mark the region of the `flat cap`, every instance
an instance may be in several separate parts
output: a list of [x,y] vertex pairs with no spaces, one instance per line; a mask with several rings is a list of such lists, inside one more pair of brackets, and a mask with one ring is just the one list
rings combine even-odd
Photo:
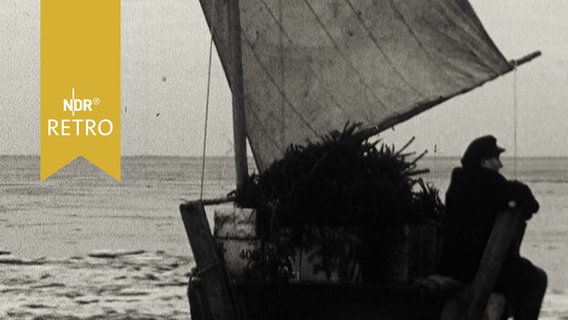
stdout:
[[485,135],[474,140],[470,143],[465,152],[461,160],[462,165],[465,169],[465,167],[476,167],[480,165],[480,160],[484,158],[489,158],[498,156],[506,150],[498,146],[496,142],[497,141],[495,137],[491,135]]

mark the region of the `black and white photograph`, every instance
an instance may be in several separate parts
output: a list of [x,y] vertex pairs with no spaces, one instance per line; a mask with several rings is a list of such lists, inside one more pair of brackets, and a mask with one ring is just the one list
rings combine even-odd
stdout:
[[[87,11],[90,28],[99,34],[80,39],[82,30],[72,8],[61,8],[60,31],[48,27],[48,8],[59,0],[0,0],[0,319],[31,320],[182,320],[335,320],[435,320],[567,320],[568,316],[568,121],[568,2],[560,0],[103,0],[73,0],[85,5],[118,4],[115,34],[108,33],[112,21],[98,10]],[[81,64],[104,73],[110,65],[116,73],[101,82],[116,89],[117,103],[87,95],[81,87],[64,88],[74,104],[62,102],[63,111],[114,109],[116,118],[84,120],[84,133],[100,137],[59,145],[46,142],[49,134],[57,135],[57,141],[71,141],[66,124],[83,124],[83,120],[47,121],[48,98],[64,81],[51,64],[57,43],[79,48],[68,57],[87,57]],[[73,154],[58,167],[45,168],[48,158]],[[114,59],[98,39],[116,39]],[[97,161],[106,157],[115,159],[112,173]],[[73,71],[75,59],[63,59],[63,65]],[[113,131],[118,135],[112,144],[103,139]]]

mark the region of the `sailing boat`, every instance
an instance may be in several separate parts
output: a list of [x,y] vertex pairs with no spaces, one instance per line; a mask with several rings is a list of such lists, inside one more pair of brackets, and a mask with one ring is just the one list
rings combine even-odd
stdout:
[[[458,95],[465,93],[510,71],[541,54],[537,52],[508,62],[492,41],[467,0],[326,0],[199,0],[208,24],[233,96],[234,139],[238,191],[248,179],[246,145],[248,139],[259,172],[281,157],[290,144],[302,144],[334,130],[341,130],[347,122],[360,123],[364,137],[370,137]],[[422,296],[418,300],[415,291],[393,293],[387,289],[351,287],[291,287],[287,297],[294,297],[293,302],[273,307],[307,307],[303,302],[313,294],[325,297],[326,303],[312,301],[312,309],[325,310],[319,313],[303,310],[311,318],[333,319],[345,317],[369,319],[396,314],[396,318],[429,318],[445,297]],[[250,299],[253,290],[242,283],[237,297],[225,272],[216,268],[223,259],[210,255],[215,245],[195,245],[211,235],[201,207],[186,203],[180,208],[205,289],[190,291],[190,300],[197,319],[236,319],[243,314],[240,301]]]

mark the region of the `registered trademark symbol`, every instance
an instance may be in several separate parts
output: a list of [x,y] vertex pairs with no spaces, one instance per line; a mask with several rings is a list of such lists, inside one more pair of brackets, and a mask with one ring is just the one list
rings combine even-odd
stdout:
[[93,100],[93,104],[96,105],[100,104],[100,99],[98,98],[94,98]]

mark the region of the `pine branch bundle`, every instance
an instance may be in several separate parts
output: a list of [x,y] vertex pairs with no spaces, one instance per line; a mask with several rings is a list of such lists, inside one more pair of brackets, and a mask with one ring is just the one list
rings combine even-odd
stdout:
[[[360,124],[347,124],[342,131],[334,131],[325,136],[318,142],[311,142],[304,146],[296,145],[290,146],[282,159],[275,162],[262,174],[252,177],[245,192],[237,200],[240,205],[257,207],[257,221],[260,233],[273,240],[277,230],[288,229],[291,247],[310,248],[318,246],[322,270],[329,270],[329,264],[340,265],[343,258],[352,258],[368,250],[358,250],[362,247],[381,247],[400,240],[396,233],[376,235],[378,226],[397,225],[420,216],[416,211],[423,210],[435,213],[441,211],[430,207],[440,205],[436,190],[420,181],[421,190],[416,192],[414,187],[418,180],[412,177],[425,171],[416,169],[416,162],[424,156],[425,152],[411,160],[407,159],[415,153],[403,153],[412,140],[397,152],[393,146],[362,140],[357,133]],[[335,228],[336,232],[331,235],[320,230],[331,227]]]

